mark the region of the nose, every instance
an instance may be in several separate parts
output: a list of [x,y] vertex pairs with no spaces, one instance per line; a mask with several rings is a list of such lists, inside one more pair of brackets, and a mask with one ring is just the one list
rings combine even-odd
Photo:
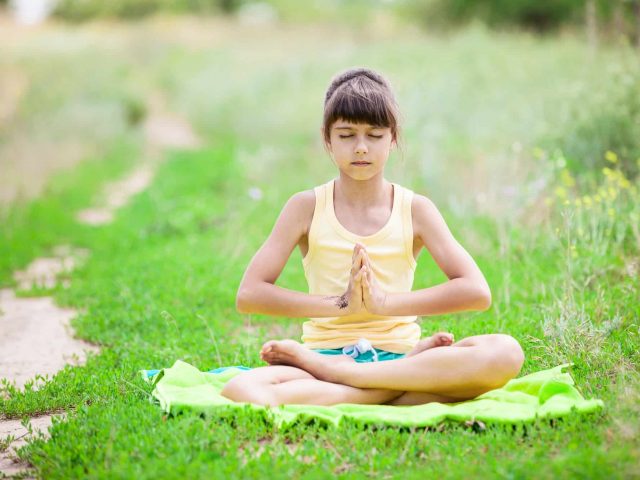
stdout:
[[357,143],[355,151],[355,153],[361,155],[365,154],[369,151],[368,150],[363,138],[360,138]]

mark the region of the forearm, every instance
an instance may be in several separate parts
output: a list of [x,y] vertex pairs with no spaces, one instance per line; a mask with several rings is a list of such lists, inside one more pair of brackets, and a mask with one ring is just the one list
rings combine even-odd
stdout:
[[488,285],[484,282],[473,281],[467,278],[456,278],[432,287],[405,293],[388,293],[384,308],[383,315],[396,316],[405,316],[416,315],[425,316],[443,314],[474,310],[487,310],[491,303],[491,297]]
[[348,314],[349,306],[345,295],[340,296],[322,295],[313,295],[280,287],[267,282],[262,282],[238,293],[236,305],[239,312],[294,317],[326,317],[343,316]]

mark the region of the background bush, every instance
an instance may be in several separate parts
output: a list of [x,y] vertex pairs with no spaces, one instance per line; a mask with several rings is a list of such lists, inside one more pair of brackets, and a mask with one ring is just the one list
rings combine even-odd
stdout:
[[94,18],[107,17],[129,19],[141,18],[147,15],[161,11],[178,12],[194,12],[229,13],[234,11],[241,5],[241,0],[113,0],[106,2],[98,0],[61,0],[55,10],[55,14],[64,19],[72,21],[82,21]]

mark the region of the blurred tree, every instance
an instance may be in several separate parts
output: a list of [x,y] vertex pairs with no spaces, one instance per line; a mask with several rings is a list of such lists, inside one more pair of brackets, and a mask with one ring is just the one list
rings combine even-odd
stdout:
[[218,12],[227,14],[236,11],[244,0],[112,0],[108,1],[96,0],[60,0],[55,9],[54,14],[64,19],[72,21],[81,21],[103,17],[131,19],[140,18],[159,11],[166,11],[178,13],[183,12],[206,12],[213,13]]
[[607,37],[619,40],[621,36],[634,39],[640,49],[640,0],[449,0],[397,0],[395,4],[398,12],[413,21],[417,21],[430,28],[439,27],[447,28],[464,24],[474,20],[479,20],[491,27],[520,27],[544,33],[552,31],[567,25],[584,26],[590,44],[596,46],[600,37]]
[[586,28],[588,40],[589,45],[593,48],[597,48],[597,28],[596,5],[596,0],[586,0],[585,5],[585,18]]
[[636,27],[635,25],[636,44],[639,50],[640,48],[640,0],[634,0],[632,1],[634,9],[635,19]]
[[537,0],[432,0],[428,1],[412,0],[406,0],[404,3],[421,15],[424,22],[428,24],[433,22],[455,24],[465,23],[473,19],[479,19],[492,26],[517,25],[543,32],[556,28],[564,23],[575,20],[582,1],[568,0],[541,1]]

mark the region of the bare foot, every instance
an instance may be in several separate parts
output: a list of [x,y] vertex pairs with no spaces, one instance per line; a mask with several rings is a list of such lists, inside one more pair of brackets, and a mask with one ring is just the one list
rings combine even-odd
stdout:
[[321,380],[332,382],[337,382],[336,372],[338,371],[337,366],[344,363],[355,363],[356,360],[346,355],[329,356],[320,354],[309,349],[298,342],[290,339],[283,340],[271,340],[265,343],[262,348],[260,354],[262,360],[272,365],[291,365],[302,369],[310,373],[315,377]]
[[405,357],[408,357],[416,354],[428,349],[437,347],[446,346],[451,346],[454,342],[454,338],[453,334],[446,332],[438,332],[430,337],[420,340],[416,345],[413,350],[407,353]]

